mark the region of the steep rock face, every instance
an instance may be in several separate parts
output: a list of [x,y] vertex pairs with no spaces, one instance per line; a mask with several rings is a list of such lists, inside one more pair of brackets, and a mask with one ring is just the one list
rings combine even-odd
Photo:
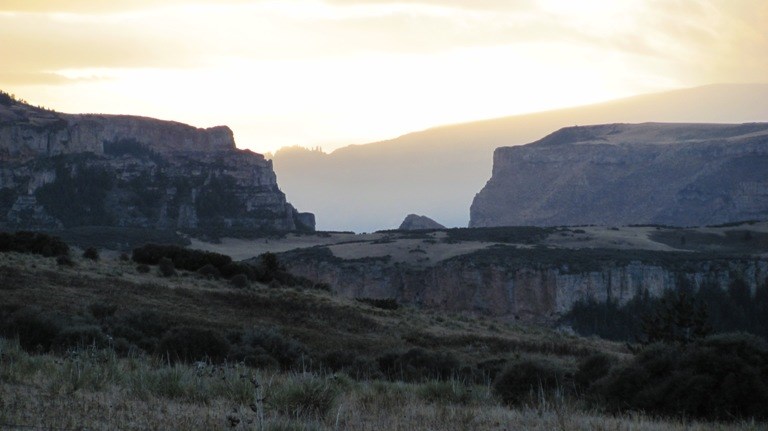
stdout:
[[515,147],[501,147],[495,151],[492,177],[475,197],[470,210],[470,227],[525,225],[575,225],[590,224],[605,225],[658,224],[682,226],[706,225],[768,218],[768,123],[755,123],[738,125],[637,123],[564,128],[532,144]]
[[226,126],[200,129],[179,123],[140,117],[100,115],[69,115],[39,109],[5,98],[0,107],[0,227],[47,229],[88,225],[138,227],[196,231],[245,233],[256,230],[314,230],[314,216],[309,213],[300,213],[290,205],[278,187],[272,163],[259,154],[236,148],[232,131]]
[[591,263],[581,267],[559,262],[536,262],[520,263],[517,259],[517,251],[491,250],[450,259],[425,268],[389,264],[386,259],[372,259],[347,261],[333,257],[329,252],[325,258],[319,257],[317,252],[304,256],[299,252],[287,253],[280,258],[290,272],[321,282],[327,283],[340,295],[347,297],[395,298],[400,302],[438,310],[471,311],[483,314],[532,321],[550,321],[569,311],[576,301],[589,298],[604,302],[609,298],[619,304],[625,303],[644,290],[656,297],[666,290],[675,288],[681,277],[697,288],[708,282],[726,289],[735,278],[743,279],[754,290],[768,281],[768,261],[764,258],[723,258],[709,259],[676,255],[671,260],[662,253],[658,259],[651,254],[637,260],[629,259],[601,260],[595,256],[590,256]]
[[414,214],[408,214],[399,227],[398,230],[423,230],[442,229],[446,227],[428,217]]

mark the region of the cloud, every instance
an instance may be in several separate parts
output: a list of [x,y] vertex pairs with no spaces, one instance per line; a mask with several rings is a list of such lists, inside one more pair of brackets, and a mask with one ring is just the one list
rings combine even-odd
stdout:
[[[487,10],[506,11],[515,10],[522,11],[529,10],[536,5],[534,0],[519,0],[515,1],[503,0],[413,0],[406,3],[413,5],[414,4],[473,10]],[[383,5],[402,5],[407,2],[400,0],[326,0],[328,4],[334,4],[346,6]]]
[[109,13],[140,10],[150,8],[195,4],[238,4],[253,3],[253,0],[131,0],[3,0],[0,4],[0,12],[18,12],[51,13],[63,12],[68,13]]

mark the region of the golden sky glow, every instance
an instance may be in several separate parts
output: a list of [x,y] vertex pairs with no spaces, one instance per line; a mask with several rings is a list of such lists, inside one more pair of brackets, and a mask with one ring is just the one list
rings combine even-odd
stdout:
[[194,0],[0,0],[0,88],[38,104],[66,112],[128,113],[182,121],[201,127],[225,124],[233,128],[239,146],[266,153],[285,145],[322,146],[326,150],[352,143],[366,143],[433,126],[589,103],[633,94],[720,82],[768,82],[768,2],[761,0],[427,0],[405,1],[375,0]]

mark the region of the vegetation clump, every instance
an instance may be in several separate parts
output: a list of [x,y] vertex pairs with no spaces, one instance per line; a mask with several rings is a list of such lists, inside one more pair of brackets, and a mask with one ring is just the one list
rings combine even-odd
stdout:
[[34,254],[50,257],[69,254],[69,246],[57,237],[38,232],[19,231],[14,233],[4,232],[0,232],[0,252],[14,252]]

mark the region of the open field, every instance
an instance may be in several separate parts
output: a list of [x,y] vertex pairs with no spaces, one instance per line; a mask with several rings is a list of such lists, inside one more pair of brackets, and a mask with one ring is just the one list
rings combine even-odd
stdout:
[[[284,237],[252,240],[225,238],[218,243],[209,243],[193,239],[190,247],[229,255],[238,260],[248,259],[266,252],[279,253],[308,247],[327,246],[335,256],[346,260],[362,258],[390,256],[390,263],[403,263],[413,265],[429,265],[444,260],[502,244],[523,247],[542,246],[567,249],[602,249],[668,251],[698,251],[768,255],[768,222],[752,222],[731,226],[688,228],[679,228],[656,226],[638,226],[606,227],[592,226],[540,229],[541,234],[516,240],[505,238],[505,231],[536,229],[520,227],[481,229],[451,229],[439,231],[384,231],[370,234],[324,233],[300,235],[290,234]],[[497,238],[489,233],[497,231]]]

